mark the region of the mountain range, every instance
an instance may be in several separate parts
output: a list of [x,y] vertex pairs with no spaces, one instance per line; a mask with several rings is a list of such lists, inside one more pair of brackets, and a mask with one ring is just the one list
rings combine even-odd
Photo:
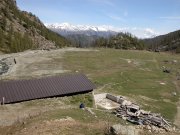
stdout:
[[45,25],[47,28],[64,36],[82,34],[87,36],[91,36],[108,37],[113,35],[117,35],[119,33],[124,32],[124,33],[128,32],[135,36],[139,38],[152,38],[160,34],[152,29],[148,28],[135,28],[137,27],[131,28],[117,28],[112,26],[104,25],[100,26],[86,25],[73,25],[69,23],[57,23],[51,24],[45,23]]
[[[159,36],[158,37],[159,33],[149,28],[116,28],[112,26],[102,25],[103,26],[81,25],[74,25],[67,23],[43,24],[40,19],[31,13],[24,11],[19,10],[16,4],[16,0],[0,0],[1,4],[0,5],[0,51],[7,53],[18,52],[23,51],[29,49],[46,49],[57,48],[66,46],[81,47],[90,47],[94,46],[101,47],[114,47],[118,49],[147,49],[165,51],[171,51],[180,52],[180,30],[164,35]],[[143,45],[142,40],[144,43]]]
[[75,35],[80,35],[93,36],[104,37],[108,37],[114,35],[118,34],[117,33],[117,32],[112,30],[106,26],[102,26],[96,27],[98,26],[81,25],[74,25],[67,23],[62,23],[60,24],[57,23],[53,24],[45,24],[46,27],[53,31],[58,33],[59,34],[64,36]]
[[110,38],[115,36],[119,34],[117,33],[131,33],[139,38],[152,38],[158,35],[157,34],[154,30],[148,28],[144,29],[140,28],[116,28],[112,26],[103,25],[101,26],[83,25],[73,25],[69,23],[61,23],[47,24],[46,22],[45,26],[49,29],[65,37],[71,42],[72,46],[81,47],[87,47],[96,46],[95,43],[99,38]]
[[[102,25],[102,26],[80,25],[74,25],[67,23],[55,23],[53,24],[45,24],[46,27],[51,30],[59,34],[64,36],[69,40],[70,40],[72,45],[78,47],[79,47],[102,46],[120,48],[118,47],[123,48],[123,43],[125,46],[125,48],[148,49],[155,51],[155,50],[164,51],[171,51],[180,52],[180,30],[178,31],[171,32],[167,34],[163,35],[160,35],[159,33],[152,29],[148,28],[142,29],[144,28],[116,28],[112,26]],[[110,40],[112,45],[108,45],[110,42]]]

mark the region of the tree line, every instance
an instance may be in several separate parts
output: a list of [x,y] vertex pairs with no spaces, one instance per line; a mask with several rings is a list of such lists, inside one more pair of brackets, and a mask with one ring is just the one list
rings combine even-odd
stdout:
[[176,31],[169,33],[165,35],[158,36],[154,38],[149,39],[145,39],[144,41],[148,48],[152,50],[167,51],[173,51],[177,53],[180,53],[180,30]]
[[103,37],[98,39],[97,41],[96,39],[95,46],[96,47],[103,47],[108,48],[123,49],[134,49],[141,50],[145,49],[145,45],[143,41],[138,39],[138,38],[129,33],[120,33],[116,35],[109,38],[103,38]]
[[32,49],[34,45],[33,46],[33,42],[29,36],[28,33],[21,34],[17,32],[13,31],[13,27],[11,26],[10,30],[6,33],[0,28],[0,45],[1,51],[8,53],[13,52],[13,53],[18,52],[20,52],[28,49]]

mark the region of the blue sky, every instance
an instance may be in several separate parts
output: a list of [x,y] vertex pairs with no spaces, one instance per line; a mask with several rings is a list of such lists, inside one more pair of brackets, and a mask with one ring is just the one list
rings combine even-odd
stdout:
[[31,12],[36,15],[45,23],[61,23],[66,22],[77,25],[78,24],[87,25],[108,25],[120,28],[126,28],[124,27],[133,28],[150,28],[157,32],[162,33],[167,33],[176,30],[180,29],[180,0],[17,0],[18,7],[22,10]]

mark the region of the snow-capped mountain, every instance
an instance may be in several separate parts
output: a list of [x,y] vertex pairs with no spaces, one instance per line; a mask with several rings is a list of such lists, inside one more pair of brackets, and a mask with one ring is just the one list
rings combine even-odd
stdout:
[[89,36],[110,37],[109,36],[115,35],[120,32],[128,32],[134,35],[139,38],[151,38],[159,35],[159,33],[154,30],[150,28],[135,28],[137,27],[132,28],[126,27],[128,28],[118,28],[111,26],[104,25],[100,26],[82,25],[74,25],[67,23],[61,23],[47,24],[46,22],[45,26],[53,31],[58,33],[64,36],[74,35],[79,34]]
[[58,33],[64,36],[79,34],[89,36],[96,36],[94,35],[101,37],[108,37],[112,35],[116,35],[117,33],[116,31],[112,31],[111,29],[106,26],[97,26],[81,25],[74,25],[67,23],[62,23],[60,24],[56,23],[54,24],[45,24],[45,26],[53,31]]
[[64,23],[58,24],[60,23],[57,23],[53,24],[45,24],[47,27],[57,29],[61,29],[69,31],[85,31],[89,30],[98,31],[110,31],[110,29],[104,26],[99,27],[84,25],[75,25],[77,26],[68,23]]

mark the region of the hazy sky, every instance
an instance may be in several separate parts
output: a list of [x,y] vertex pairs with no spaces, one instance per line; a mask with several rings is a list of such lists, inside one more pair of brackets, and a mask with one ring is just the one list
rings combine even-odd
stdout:
[[45,23],[60,23],[67,22],[73,24],[82,24],[95,25],[110,25],[115,27],[124,28],[148,28],[152,29],[157,32],[162,33],[167,33],[176,30],[180,29],[180,0],[17,0],[18,7],[22,10],[29,11],[36,15]]

